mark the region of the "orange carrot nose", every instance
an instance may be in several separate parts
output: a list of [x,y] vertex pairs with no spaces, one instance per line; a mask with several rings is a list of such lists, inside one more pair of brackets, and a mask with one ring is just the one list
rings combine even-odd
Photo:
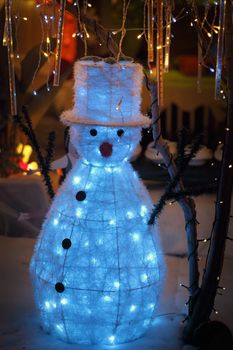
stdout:
[[112,144],[108,143],[109,142],[105,142],[101,144],[99,148],[100,151],[102,156],[105,157],[110,157],[112,153]]

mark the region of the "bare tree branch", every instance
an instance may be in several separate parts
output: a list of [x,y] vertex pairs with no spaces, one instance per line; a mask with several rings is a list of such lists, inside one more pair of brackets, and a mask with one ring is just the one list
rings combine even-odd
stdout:
[[[189,277],[189,287],[188,289],[190,294],[189,307],[189,314],[192,314],[193,301],[196,297],[199,291],[199,278],[198,263],[197,248],[198,244],[197,239],[197,224],[196,215],[195,204],[194,200],[188,197],[182,197],[178,202],[182,209],[184,214],[185,221],[185,225],[188,248]],[[157,87],[155,82],[149,79],[148,86],[150,91],[152,103],[151,105],[152,119],[152,131],[156,149],[162,156],[166,167],[170,177],[172,179],[176,176],[177,172],[177,168],[175,163],[168,149],[167,143],[163,139],[161,131],[161,124],[157,96]],[[175,189],[175,192],[184,191],[184,186],[182,180],[180,180]]]
[[231,166],[233,163],[233,108],[233,50],[232,41],[233,33],[232,10],[232,5],[231,0],[226,0],[226,12],[225,35],[225,56],[226,66],[228,108],[227,109],[226,131],[224,143],[223,159],[221,165],[221,173],[218,188],[217,198],[215,210],[215,216],[208,255],[202,281],[201,289],[195,304],[193,312],[186,326],[184,334],[185,339],[191,340],[196,328],[201,324],[208,321],[214,306],[214,302],[218,287],[222,270],[224,259],[225,248],[228,231],[231,205],[231,199],[233,188],[233,171]]
[[[112,32],[107,30],[96,21],[96,20],[89,17],[85,14],[81,12],[79,15],[80,15],[80,19],[81,23],[86,25],[93,33],[95,33],[98,38],[102,44],[105,44],[110,53],[116,58],[118,54],[119,50],[119,49],[117,44],[112,37]],[[66,2],[66,10],[76,17],[78,17],[78,11],[77,7],[68,2]],[[61,1],[57,0],[58,4],[59,3]],[[122,56],[124,56],[123,53]]]

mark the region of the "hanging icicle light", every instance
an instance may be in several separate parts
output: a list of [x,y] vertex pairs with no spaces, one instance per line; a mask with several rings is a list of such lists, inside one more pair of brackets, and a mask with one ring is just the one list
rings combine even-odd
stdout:
[[160,108],[163,104],[163,100],[164,88],[163,84],[164,74],[163,51],[163,2],[162,0],[158,0],[157,2],[157,6],[156,10],[157,14],[157,36],[156,65],[157,86],[158,96],[158,104]]
[[66,3],[66,0],[61,0],[60,3],[59,15],[58,22],[57,44],[55,59],[55,67],[54,80],[53,85],[55,86],[59,86],[60,81],[60,77],[61,59],[61,55],[63,38],[64,28],[64,19]]
[[154,61],[154,1],[152,0],[148,0],[147,8],[148,12],[148,65],[150,65],[150,63]]
[[169,70],[170,53],[171,35],[171,30],[172,12],[172,7],[171,0],[168,0],[165,13],[166,13],[166,24],[165,43],[165,51],[164,68],[164,72],[168,72]]
[[218,41],[217,50],[216,72],[215,75],[215,99],[220,99],[222,98],[221,93],[221,80],[222,64],[222,60],[224,41],[224,30],[225,18],[225,14],[226,0],[221,0],[220,3],[219,23]]
[[5,45],[7,46],[8,62],[8,71],[9,81],[10,101],[10,109],[11,115],[16,115],[17,113],[17,106],[16,93],[15,78],[14,57],[13,45],[12,24],[12,0],[6,0],[5,3],[5,32],[3,38],[3,43],[5,40]]
[[197,85],[197,92],[200,93],[202,92],[202,63],[203,59],[202,52],[202,39],[200,35],[198,35],[198,68]]

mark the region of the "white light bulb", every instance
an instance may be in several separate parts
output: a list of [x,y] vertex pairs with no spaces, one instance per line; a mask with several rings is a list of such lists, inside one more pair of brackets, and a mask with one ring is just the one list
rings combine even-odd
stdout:
[[116,336],[112,335],[108,337],[109,342],[112,344],[116,343],[115,342],[115,337]]
[[147,261],[154,261],[155,259],[155,254],[153,253],[149,253],[146,258]]
[[76,211],[76,215],[79,219],[80,218],[82,217],[82,209],[80,208],[79,207]]
[[133,241],[137,242],[138,241],[140,240],[140,234],[138,233],[133,233],[132,236]]
[[144,273],[144,274],[141,275],[141,280],[142,282],[146,282],[148,279],[148,275]]
[[106,295],[103,297],[103,300],[106,302],[111,302],[112,300],[112,298],[110,296]]
[[63,306],[64,305],[68,304],[68,299],[66,298],[62,298],[60,302]]
[[63,325],[61,324],[57,324],[56,327],[58,331],[63,332]]
[[89,245],[89,241],[86,241],[84,244],[85,247],[88,247]]
[[73,179],[73,184],[79,184],[81,181],[81,177],[79,176],[75,176]]
[[85,187],[86,190],[88,190],[92,188],[93,186],[93,184],[91,183],[87,183]]
[[146,206],[144,205],[142,205],[140,209],[140,215],[143,216],[146,214],[147,214],[148,211]]
[[56,217],[53,221],[53,225],[56,226],[58,225],[59,221]]
[[91,261],[91,262],[94,266],[95,264],[96,266],[97,260],[96,258],[92,258]]
[[130,312],[134,312],[136,309],[136,305],[131,305],[130,308]]
[[50,307],[50,303],[47,301],[45,301],[45,306],[48,310]]
[[128,219],[132,219],[134,217],[134,213],[130,211],[129,210],[126,214],[126,216]]
[[58,255],[62,255],[63,251],[64,250],[60,247],[56,249],[56,252]]
[[115,281],[114,283],[114,287],[117,289],[119,289],[120,285],[119,281]]

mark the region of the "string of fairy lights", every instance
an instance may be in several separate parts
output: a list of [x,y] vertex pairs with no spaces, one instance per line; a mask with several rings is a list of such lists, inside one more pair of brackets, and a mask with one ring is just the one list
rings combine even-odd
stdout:
[[[140,32],[134,36],[139,40],[144,38],[147,42],[148,60],[148,67],[151,74],[156,66],[156,78],[158,86],[158,98],[159,106],[163,107],[164,83],[164,73],[169,72],[170,56],[170,48],[173,37],[172,32],[172,26],[187,16],[191,16],[190,26],[196,28],[198,32],[198,48],[199,46],[197,84],[201,93],[201,85],[202,71],[203,67],[208,69],[211,73],[215,73],[215,99],[227,99],[221,79],[223,47],[225,8],[225,1],[214,1],[212,5],[207,1],[204,6],[204,14],[202,18],[195,3],[192,7],[186,8],[182,8],[177,15],[173,15],[174,9],[172,0],[145,0],[143,8],[143,27],[130,28],[126,28],[125,24],[128,10],[130,6],[130,1],[123,1],[122,23],[121,27],[117,29],[109,29],[113,35],[120,34],[118,59],[120,58],[122,42],[127,32],[131,31]],[[64,18],[65,14],[66,0],[60,0],[58,13],[56,13],[56,0],[50,2],[43,0],[34,4],[39,11],[39,15],[41,23],[41,43],[39,52],[38,63],[33,76],[32,85],[40,67],[41,55],[44,55],[48,61],[48,67],[54,66],[53,73],[54,77],[53,82],[53,86],[59,86],[60,82],[61,52],[64,30]],[[12,31],[12,23],[13,21],[17,31],[21,20],[26,21],[29,19],[25,16],[21,16],[19,10],[13,16],[12,5],[12,0],[5,1],[9,10],[9,16],[6,16],[6,21],[3,39],[3,45],[7,45],[9,53],[10,51],[11,42],[13,42]],[[11,114],[15,113],[17,109],[16,102],[16,90],[14,87],[14,58],[20,59],[17,46],[18,44],[16,39],[16,53],[11,52],[8,59],[9,71],[9,75],[11,103]],[[89,34],[85,25],[80,25],[81,21],[79,17],[79,31],[72,33],[72,37],[79,37],[84,43],[84,54],[87,55]],[[78,0],[73,2],[73,6],[77,8],[78,15],[82,11],[86,14],[89,8],[93,7],[92,3],[86,0],[82,2],[82,8]],[[218,45],[217,49],[216,62],[209,63],[207,59],[214,42],[215,36],[218,37]],[[51,48],[51,37],[56,39],[56,49],[55,54]],[[49,71],[47,82],[47,90],[50,91],[49,82],[50,73]],[[39,93],[34,89],[32,92],[35,97]],[[206,47],[203,43],[204,39],[207,43]],[[50,10],[52,6],[52,15]],[[214,7],[214,11],[210,10]]]
[[[205,52],[202,52],[202,60],[198,66],[207,68],[212,73],[217,73],[215,68],[205,63],[205,59],[208,55],[214,40],[214,36],[219,35],[220,31],[224,32],[224,21],[225,1],[214,1],[213,5],[206,1],[204,15],[202,19],[199,16],[197,7],[187,8],[182,8],[176,16],[172,12],[172,8],[170,0],[162,1],[144,0],[143,27],[126,28],[124,24],[120,29],[108,29],[114,35],[124,32],[134,31],[141,32],[134,37],[139,40],[144,38],[148,45],[148,67],[154,60],[154,55],[151,51],[155,50],[160,51],[161,47],[165,50],[165,58],[161,69],[165,72],[169,70],[169,52],[171,41],[173,38],[171,31],[172,26],[187,16],[191,16],[190,27],[197,25],[198,27],[209,41]],[[58,43],[61,43],[63,34],[64,22],[65,5],[66,1],[64,0],[60,2],[59,16],[62,18],[58,22],[57,31],[55,30],[57,18],[56,13],[56,1],[53,0],[52,9],[53,7],[53,15],[48,11],[49,1],[43,1],[39,3],[35,3],[35,7],[40,10],[39,15],[41,22],[41,28],[42,36],[39,55],[44,55],[48,60],[53,54],[59,62],[60,58],[60,52],[54,53],[51,49],[51,37],[56,37]],[[13,15],[12,6],[12,0],[5,2],[9,10],[9,16],[6,17],[5,29],[3,39],[3,45],[10,46],[13,39],[6,29],[8,24],[12,25],[13,20],[17,31],[20,21],[28,22],[28,17],[21,15],[17,7],[17,14]],[[157,14],[155,10],[158,6],[158,4],[162,5],[167,18],[160,23],[162,28],[158,28]],[[156,40],[154,40],[154,32],[159,33],[166,31],[165,40],[160,46],[156,46]],[[89,39],[90,35],[86,28],[83,32],[76,32],[72,33],[72,37],[78,36],[82,39]],[[21,59],[16,45],[16,54],[12,53],[8,63],[13,63],[12,58]],[[89,2],[84,0],[83,8],[85,12],[94,5]],[[220,84],[220,94],[223,100],[226,98],[223,89]],[[73,6],[78,8],[79,12],[82,10],[79,5],[79,1],[74,1]],[[210,10],[214,5],[214,15],[210,18]],[[221,70],[218,66],[217,84],[219,84],[219,70],[221,74]],[[38,72],[38,68],[36,68],[32,81],[33,84],[34,79]],[[44,41],[46,42],[46,50],[41,49]],[[131,1],[128,1],[123,7],[129,7]],[[58,72],[54,69],[52,74],[59,76]],[[9,71],[9,81],[14,80]],[[217,24],[218,14],[221,10],[222,17],[220,16]],[[126,17],[127,13],[123,8],[123,16]],[[37,96],[37,91],[33,90],[33,95]],[[222,55],[222,47],[221,52],[216,55],[219,60],[218,54]],[[17,39],[15,44],[19,45]],[[146,18],[148,25],[146,27]],[[151,68],[150,73],[153,73]]]

